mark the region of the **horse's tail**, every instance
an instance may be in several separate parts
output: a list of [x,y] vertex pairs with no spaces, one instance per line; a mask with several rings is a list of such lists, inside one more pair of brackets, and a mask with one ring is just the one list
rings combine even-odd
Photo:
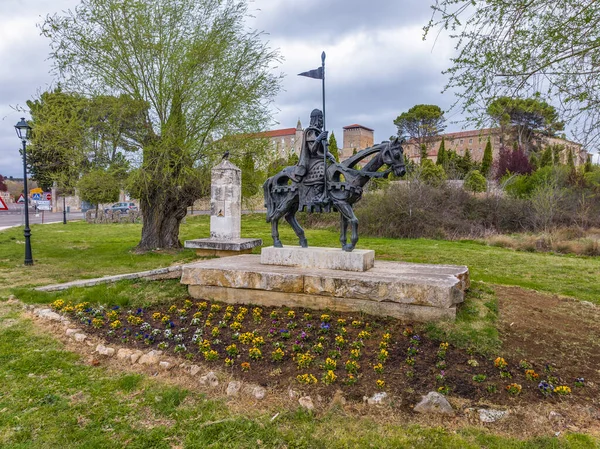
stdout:
[[276,210],[275,203],[272,192],[272,183],[273,181],[271,176],[264,182],[263,186],[265,206],[267,208],[266,219],[266,223],[271,222],[275,211]]

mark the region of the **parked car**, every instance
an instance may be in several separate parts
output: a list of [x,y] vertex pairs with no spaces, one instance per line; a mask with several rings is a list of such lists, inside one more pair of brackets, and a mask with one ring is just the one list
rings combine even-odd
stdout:
[[121,203],[116,203],[111,206],[110,208],[105,208],[105,212],[111,211],[112,210],[113,212],[117,211],[120,213],[127,213],[131,210],[137,211],[138,207],[132,202],[119,202]]

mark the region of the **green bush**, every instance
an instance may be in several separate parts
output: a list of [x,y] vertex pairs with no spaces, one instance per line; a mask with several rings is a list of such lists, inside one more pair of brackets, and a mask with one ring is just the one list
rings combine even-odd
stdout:
[[474,192],[485,192],[487,189],[487,183],[485,177],[477,170],[472,170],[466,175],[464,182],[464,188],[469,191]]
[[547,166],[541,168],[529,175],[517,175],[509,179],[505,177],[503,181],[507,181],[505,189],[508,194],[515,198],[530,198],[534,191],[539,188],[551,184],[555,185],[560,188],[568,187],[569,181],[569,168],[566,166]]
[[422,167],[423,167],[420,174],[420,178],[425,184],[433,186],[439,186],[443,184],[446,179],[446,174],[443,167],[440,165],[434,165],[433,162],[427,159],[428,160],[423,161]]

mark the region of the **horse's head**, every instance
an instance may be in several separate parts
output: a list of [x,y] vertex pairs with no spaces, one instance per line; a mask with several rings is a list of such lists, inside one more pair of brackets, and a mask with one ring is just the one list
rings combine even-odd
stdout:
[[398,138],[396,138],[387,144],[389,145],[381,152],[383,163],[391,168],[396,176],[400,177],[405,175],[406,173],[405,165],[404,161],[402,143],[405,141]]

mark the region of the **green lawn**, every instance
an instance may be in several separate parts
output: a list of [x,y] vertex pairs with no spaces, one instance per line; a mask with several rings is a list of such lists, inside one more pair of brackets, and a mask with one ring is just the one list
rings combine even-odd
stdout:
[[[8,294],[11,287],[39,285],[120,273],[145,270],[193,260],[195,254],[189,250],[174,253],[156,252],[140,255],[132,252],[139,239],[141,226],[133,224],[91,225],[81,222],[33,226],[32,242],[35,265],[29,268],[22,265],[24,249],[22,227],[0,232],[0,296]],[[361,237],[358,247],[375,249],[377,258],[427,263],[459,264],[469,266],[473,280],[494,284],[514,285],[589,301],[600,304],[600,257],[569,256],[546,253],[531,253],[490,246],[470,241],[448,241],[421,239],[403,240]],[[271,245],[270,226],[264,222],[264,214],[243,216],[242,231],[244,236],[262,238],[265,245]],[[205,237],[209,236],[209,216],[197,216],[189,219],[181,228],[181,240]],[[338,246],[337,231],[325,229],[307,230],[310,246]],[[284,244],[297,244],[297,239],[287,224],[281,224],[281,234]]]

